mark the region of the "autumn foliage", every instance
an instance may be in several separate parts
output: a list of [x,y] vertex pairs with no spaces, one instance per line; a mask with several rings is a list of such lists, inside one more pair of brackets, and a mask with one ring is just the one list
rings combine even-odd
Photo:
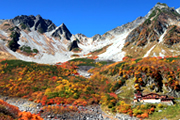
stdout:
[[35,114],[31,114],[30,112],[21,112],[18,108],[18,107],[11,105],[4,101],[0,99],[0,116],[1,120],[12,120],[16,119],[21,120],[43,120],[41,117]]
[[[180,90],[179,82],[180,76],[180,60],[178,56],[174,57],[168,56],[164,58],[160,57],[156,57],[139,59],[134,59],[130,57],[125,57],[124,61],[107,64],[104,62],[96,62],[91,59],[91,60],[82,61],[79,59],[62,63],[58,63],[55,65],[48,65],[25,62],[18,60],[5,60],[0,62],[0,90],[1,94],[9,96],[20,97],[26,98],[37,103],[41,103],[44,107],[44,108],[49,110],[57,108],[48,108],[47,105],[54,105],[52,104],[61,105],[73,105],[69,108],[59,108],[61,109],[60,113],[76,110],[76,106],[80,105],[84,106],[92,104],[100,104],[108,107],[111,111],[129,114],[131,116],[136,116],[140,118],[146,118],[155,111],[155,106],[147,107],[139,106],[132,108],[131,104],[128,104],[120,100],[119,96],[116,93],[117,90],[125,85],[126,81],[131,79],[133,82],[134,92],[138,92],[143,91],[142,87],[147,87],[147,83],[149,89],[158,92],[163,92],[163,86],[165,86],[167,90],[172,91],[176,91]],[[87,64],[94,66],[95,67],[87,71],[93,74],[90,78],[86,78],[80,75],[77,70],[78,66]],[[29,113],[22,113],[20,114],[23,118],[25,114],[29,115]],[[86,61],[90,61],[89,64]]]

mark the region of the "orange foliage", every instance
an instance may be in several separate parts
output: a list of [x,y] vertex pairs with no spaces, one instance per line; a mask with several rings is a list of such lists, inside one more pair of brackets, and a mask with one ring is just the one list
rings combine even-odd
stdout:
[[12,117],[18,118],[18,120],[43,120],[41,117],[35,114],[31,114],[30,112],[21,112],[18,108],[18,107],[11,105],[4,101],[0,99],[0,105],[1,105],[5,106],[8,111],[14,116]]

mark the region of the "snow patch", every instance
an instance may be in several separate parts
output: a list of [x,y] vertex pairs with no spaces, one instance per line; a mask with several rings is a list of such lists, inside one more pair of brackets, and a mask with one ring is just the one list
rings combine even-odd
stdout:
[[165,53],[165,50],[162,49],[162,53]]
[[162,42],[167,30],[165,30],[165,32],[161,35],[159,39],[159,43]]
[[144,57],[148,57],[150,53],[154,48],[156,45],[154,45],[144,56]]
[[128,32],[124,32],[123,34],[116,36],[113,40],[113,44],[107,48],[106,52],[100,55],[99,54],[99,59],[102,60],[107,60],[111,58],[112,60],[117,61],[121,61],[123,57],[124,57],[126,53],[123,51],[122,50],[123,46],[124,48],[125,39],[130,32],[129,30]]
[[164,58],[166,56],[160,52],[159,55],[160,56]]
[[156,53],[153,53],[153,56],[156,57],[157,57]]
[[2,30],[0,28],[0,34],[6,37],[8,37],[8,34]]
[[180,15],[180,8],[179,8],[177,9],[176,10]]

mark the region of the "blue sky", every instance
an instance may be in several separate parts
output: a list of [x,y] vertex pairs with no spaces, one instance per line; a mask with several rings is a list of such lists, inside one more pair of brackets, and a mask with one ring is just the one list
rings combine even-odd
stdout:
[[116,27],[126,23],[134,20],[140,16],[145,16],[149,11],[157,2],[166,3],[170,7],[180,8],[180,0],[1,0],[0,15],[0,19],[10,19],[16,16],[21,15],[36,15],[40,14],[43,18],[52,20],[58,27],[61,23],[65,23],[68,28],[71,32],[73,34],[81,33],[87,35],[85,36],[91,37],[96,34],[103,34],[108,31]]

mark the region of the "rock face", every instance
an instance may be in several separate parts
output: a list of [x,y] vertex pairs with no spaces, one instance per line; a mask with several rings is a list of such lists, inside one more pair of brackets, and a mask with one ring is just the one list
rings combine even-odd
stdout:
[[1,24],[6,20],[1,20],[0,18],[0,24]]
[[121,26],[119,26],[115,28],[110,31],[109,32],[109,33],[117,35],[123,33],[132,29],[136,27],[144,21],[145,21],[145,17],[138,17],[137,19],[129,23],[125,24]]
[[76,40],[75,40],[70,44],[69,49],[70,52],[72,49],[79,48],[77,43],[79,42]]
[[36,17],[32,15],[29,16],[23,15],[19,16],[18,16],[11,20],[13,24],[17,26],[18,25],[24,25],[29,28],[34,28],[34,30],[38,30],[42,33],[51,31],[55,29],[56,27],[56,25],[50,20],[43,19],[40,15],[37,15]]
[[37,15],[35,20],[34,23],[35,21],[34,28],[36,30],[38,30],[42,32],[49,32],[55,29],[56,27],[57,26],[53,23],[51,22],[53,21],[43,19],[40,15]]
[[62,34],[64,38],[65,37],[67,40],[71,40],[70,39],[72,35],[70,31],[69,31],[64,23],[58,27],[50,20],[48,18],[47,20],[42,18],[40,15],[35,16],[31,15],[30,16],[23,15],[19,16],[18,16],[10,20],[15,26],[21,25],[22,26],[25,28],[32,28],[36,31],[41,32],[39,33],[50,32],[52,31],[52,37],[60,37],[60,39]]
[[70,39],[72,35],[71,32],[67,29],[66,25],[64,23],[62,24],[53,31],[51,35],[54,37],[60,37],[62,34],[67,40],[71,40]]
[[11,20],[13,23],[13,24],[17,26],[17,25],[22,23],[26,25],[26,26],[30,28],[33,27],[35,22],[34,22],[36,18],[32,15],[29,16],[23,15],[19,16],[16,17]]
[[101,39],[101,35],[99,34],[97,34],[93,36],[93,41],[95,41]]

